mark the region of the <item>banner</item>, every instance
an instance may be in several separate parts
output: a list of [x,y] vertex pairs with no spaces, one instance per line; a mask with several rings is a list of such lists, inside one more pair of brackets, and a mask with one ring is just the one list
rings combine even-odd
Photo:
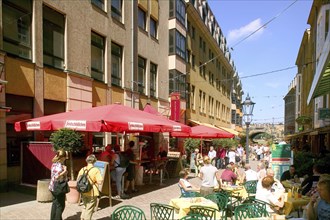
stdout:
[[171,112],[170,119],[174,121],[180,121],[180,93],[172,93],[171,96]]

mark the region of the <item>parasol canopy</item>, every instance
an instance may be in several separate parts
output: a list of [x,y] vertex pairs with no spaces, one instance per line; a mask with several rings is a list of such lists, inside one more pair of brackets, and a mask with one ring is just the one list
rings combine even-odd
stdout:
[[63,128],[70,128],[78,131],[101,132],[116,132],[120,133],[127,132],[189,132],[192,130],[189,126],[155,115],[126,106],[118,104],[111,104],[113,105],[108,105],[73,111],[60,113],[26,120],[15,122],[15,131],[38,131],[57,130]]

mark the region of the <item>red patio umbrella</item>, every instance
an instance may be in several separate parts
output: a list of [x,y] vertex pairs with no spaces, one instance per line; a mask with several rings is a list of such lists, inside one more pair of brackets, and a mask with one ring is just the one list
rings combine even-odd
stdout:
[[171,132],[171,134],[173,137],[192,138],[233,138],[234,136],[234,134],[228,132],[221,129],[215,128],[210,127],[202,125],[198,125],[191,128],[191,132],[190,133],[176,132]]
[[181,132],[190,132],[191,128],[189,126],[161,117],[122,105],[118,104],[111,104],[113,105],[108,105],[62,113],[26,120],[15,122],[15,131],[57,130],[63,128],[69,128],[80,131],[99,132],[117,132],[121,133],[126,132],[172,132],[176,131]]

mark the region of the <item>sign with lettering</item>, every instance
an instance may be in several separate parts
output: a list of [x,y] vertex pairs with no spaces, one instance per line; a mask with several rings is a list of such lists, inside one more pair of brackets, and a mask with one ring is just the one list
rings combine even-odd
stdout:
[[111,197],[112,193],[111,192],[111,181],[109,168],[109,164],[108,162],[100,161],[99,160],[94,163],[94,167],[98,168],[100,170],[103,181],[101,185],[99,187],[99,191],[101,192],[101,196],[97,199],[97,204],[95,209],[97,210],[98,209],[98,205],[100,200],[105,198],[109,199],[110,208],[112,206],[112,202]]
[[86,130],[86,120],[67,120],[64,127],[67,128],[82,130]]
[[180,121],[180,93],[172,93],[171,96],[171,112],[170,119],[174,121]]
[[128,122],[128,129],[131,130],[139,131],[143,131],[144,129],[143,123],[135,122]]
[[40,121],[29,121],[31,122],[27,122],[27,130],[35,130],[40,129]]

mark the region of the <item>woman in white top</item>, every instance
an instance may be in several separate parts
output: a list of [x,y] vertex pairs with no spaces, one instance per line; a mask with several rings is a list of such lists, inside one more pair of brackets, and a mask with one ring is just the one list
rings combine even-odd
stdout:
[[274,182],[274,178],[270,176],[267,176],[262,179],[262,187],[257,190],[256,195],[256,199],[263,201],[267,203],[266,208],[267,212],[272,213],[274,213],[281,208],[283,208],[284,204],[284,197],[283,195],[279,197],[271,192],[271,189]]
[[182,193],[185,193],[193,191],[199,191],[199,189],[194,186],[189,182],[187,178],[188,178],[189,172],[186,170],[181,170],[179,173],[179,175],[180,179],[178,184],[179,184],[180,189]]
[[234,148],[231,148],[228,153],[228,155],[227,155],[229,159],[229,163],[234,163],[235,165],[236,159],[235,161],[236,153]]

